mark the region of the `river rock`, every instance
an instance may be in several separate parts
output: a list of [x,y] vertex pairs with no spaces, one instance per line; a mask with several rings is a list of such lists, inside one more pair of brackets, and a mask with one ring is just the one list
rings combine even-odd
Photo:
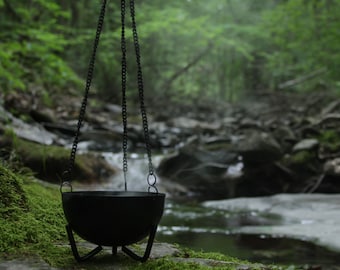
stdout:
[[114,104],[106,104],[104,107],[105,110],[111,113],[118,114],[120,115],[122,112],[122,107],[120,105]]
[[220,197],[228,197],[229,191],[229,183],[225,176],[229,165],[233,163],[237,162],[237,154],[233,152],[223,149],[213,151],[209,151],[191,145],[182,148],[177,152],[163,159],[158,167],[157,171],[160,176],[167,179],[171,182],[179,183],[190,191],[202,197]]
[[311,138],[307,138],[309,139],[304,139],[300,141],[296,144],[293,147],[292,151],[295,152],[306,150],[308,151],[311,150],[315,149],[319,144],[319,141],[317,139]]
[[264,163],[270,163],[281,158],[283,156],[283,152],[279,144],[273,137],[273,136],[268,133],[262,132],[252,131],[245,135],[242,140],[239,141],[236,146],[235,151],[241,154],[245,163],[253,164]]
[[170,120],[170,124],[173,126],[183,129],[188,130],[194,130],[211,131],[209,132],[215,131],[221,128],[221,123],[217,122],[207,122],[201,121],[186,117],[180,117]]
[[56,122],[55,116],[55,112],[51,109],[47,108],[40,108],[38,109],[33,109],[30,111],[30,115],[34,121],[38,122],[39,123],[52,123]]
[[51,266],[40,258],[27,258],[27,256],[22,256],[25,258],[21,259],[15,259],[4,261],[0,261],[0,269],[3,270],[57,270],[61,268],[55,268]]
[[334,159],[326,161],[323,167],[324,173],[327,175],[338,176],[339,178],[340,174],[340,159],[339,157]]

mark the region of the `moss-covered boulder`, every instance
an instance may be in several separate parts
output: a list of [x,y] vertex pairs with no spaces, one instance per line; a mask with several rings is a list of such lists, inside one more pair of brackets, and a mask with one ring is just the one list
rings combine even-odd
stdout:
[[[24,166],[30,168],[38,178],[49,182],[56,183],[60,183],[62,174],[68,167],[70,155],[70,150],[60,146],[55,146],[43,145],[18,138],[10,132],[7,131],[2,137],[0,134],[0,146],[13,156]],[[93,153],[87,153],[85,154],[78,154],[75,161],[74,171],[73,173],[75,180],[83,182],[97,182],[104,181],[117,172],[116,169],[106,162],[104,158]]]

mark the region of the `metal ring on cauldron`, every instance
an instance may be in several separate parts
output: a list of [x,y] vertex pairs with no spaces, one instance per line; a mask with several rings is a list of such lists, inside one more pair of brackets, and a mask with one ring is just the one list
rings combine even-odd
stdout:
[[68,187],[70,188],[70,192],[74,191],[73,190],[73,188],[70,182],[66,181],[62,182],[62,183],[60,187],[60,193],[63,193],[63,187],[67,186]]

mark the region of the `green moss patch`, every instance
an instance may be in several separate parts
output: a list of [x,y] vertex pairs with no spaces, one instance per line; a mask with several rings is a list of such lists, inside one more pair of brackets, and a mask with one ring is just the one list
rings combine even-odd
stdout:
[[33,182],[30,176],[24,176],[14,173],[3,165],[0,165],[0,201],[1,209],[0,213],[1,217],[0,222],[0,251],[3,257],[14,257],[18,255],[43,254],[53,246],[53,243],[60,241],[66,241],[64,229],[64,222],[59,193],[57,189],[46,188],[37,183]]
[[318,139],[325,149],[332,152],[337,151],[339,151],[340,147],[340,136],[339,132],[335,130],[330,129],[328,130],[323,130],[318,137]]
[[316,157],[315,153],[310,152],[305,150],[306,151],[300,151],[296,153],[293,154],[290,159],[290,163],[297,165],[303,165],[308,163],[314,160],[315,160]]

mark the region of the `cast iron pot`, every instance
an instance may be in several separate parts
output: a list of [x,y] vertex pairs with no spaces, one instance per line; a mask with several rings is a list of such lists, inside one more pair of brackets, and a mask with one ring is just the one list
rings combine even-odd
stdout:
[[92,243],[102,246],[123,246],[138,242],[147,236],[158,224],[163,214],[165,194],[159,193],[143,192],[121,191],[73,191],[62,193],[62,200],[65,216],[71,229],[84,239]]

